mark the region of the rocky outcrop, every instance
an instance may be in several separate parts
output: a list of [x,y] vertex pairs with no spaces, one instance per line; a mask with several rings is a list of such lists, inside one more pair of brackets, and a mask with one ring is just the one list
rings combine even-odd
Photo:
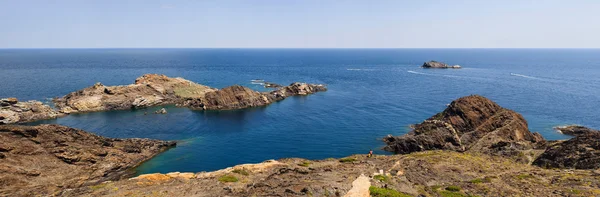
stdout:
[[420,67],[425,68],[453,68],[458,69],[462,67],[458,65],[455,65],[451,66],[445,63],[441,62],[433,61],[428,61],[430,62],[426,62]]
[[[383,139],[387,144],[384,150],[402,154],[420,151],[442,149],[463,152],[467,151],[509,156],[521,155],[522,151],[540,148],[544,146],[545,141],[539,133],[531,133],[528,129],[527,123],[521,115],[511,110],[503,108],[494,102],[484,97],[477,95],[466,96],[453,101],[443,112],[437,114],[421,123],[414,126],[414,130],[403,136],[397,137],[389,136]],[[534,158],[529,157],[524,159],[528,162]]]
[[600,132],[600,131],[588,128],[583,126],[577,125],[570,125],[566,126],[560,126],[553,128],[555,129],[561,133],[566,135],[575,136],[583,135],[593,133]]
[[556,127],[565,134],[574,135],[575,137],[571,139],[554,143],[547,148],[545,152],[538,157],[534,162],[535,165],[547,168],[564,168],[587,169],[600,169],[600,133],[599,131],[580,126],[572,125],[574,126],[560,127]]
[[21,102],[14,98],[6,98],[4,99],[0,99],[0,124],[9,124],[29,122],[46,119],[51,119],[59,117],[64,115],[53,109],[53,108],[38,101],[33,101]]
[[293,83],[289,85],[270,92],[258,92],[246,87],[235,85],[216,91],[207,93],[203,98],[198,98],[188,99],[182,102],[181,106],[186,106],[198,110],[230,110],[247,108],[252,107],[264,106],[291,96],[302,95],[306,95],[321,91],[325,91],[328,89],[323,85],[301,83]]
[[66,113],[101,111],[127,109],[161,105],[174,104],[179,102],[181,98],[200,98],[209,92],[216,91],[216,89],[201,85],[182,78],[171,78],[164,75],[152,74],[146,74],[136,79],[134,84],[123,86],[106,86],[98,82],[93,86],[68,94],[61,98],[54,99],[56,106],[61,112]]
[[95,184],[110,180],[117,180],[131,175],[129,170],[133,167],[161,152],[175,145],[175,143],[148,139],[116,139],[103,137],[80,130],[58,125],[23,126],[13,125],[0,125],[0,180],[0,196],[43,196],[54,195],[62,190]]

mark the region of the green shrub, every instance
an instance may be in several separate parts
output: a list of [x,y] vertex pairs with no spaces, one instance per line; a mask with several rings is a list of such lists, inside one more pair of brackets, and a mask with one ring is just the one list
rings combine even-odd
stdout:
[[231,172],[235,173],[247,176],[249,175],[249,172],[246,171],[242,169],[236,169]]
[[457,192],[461,190],[462,189],[458,186],[451,185],[451,186],[446,187],[446,190],[450,191]]
[[369,186],[370,195],[373,197],[410,197],[412,196],[392,189],[382,188],[371,186],[370,188]]
[[388,176],[382,175],[375,175],[373,178],[373,179],[378,180],[384,182],[389,182],[389,178],[390,179]]
[[312,163],[308,161],[304,161],[304,162],[297,165],[304,167],[307,167]]
[[470,197],[461,193],[449,191],[442,190],[437,192],[441,195],[439,196],[446,197]]
[[338,161],[344,163],[349,162],[353,162],[357,160],[354,158],[343,158]]
[[230,175],[226,175],[221,177],[218,179],[220,182],[237,182],[238,180],[239,179],[234,176]]
[[482,179],[480,178],[474,179],[468,182],[475,184],[486,183],[490,183],[492,178],[493,177],[486,177]]

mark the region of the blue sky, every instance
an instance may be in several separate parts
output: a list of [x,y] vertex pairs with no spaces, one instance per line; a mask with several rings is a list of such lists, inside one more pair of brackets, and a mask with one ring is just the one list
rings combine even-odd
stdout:
[[0,48],[207,48],[600,48],[600,1],[594,0],[463,0],[413,0],[409,1],[395,0],[247,0],[178,0],[164,1],[142,0],[38,0],[0,0]]

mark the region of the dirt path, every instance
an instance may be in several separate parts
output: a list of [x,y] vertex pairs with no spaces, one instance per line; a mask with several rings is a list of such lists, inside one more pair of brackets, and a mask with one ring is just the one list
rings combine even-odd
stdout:
[[354,181],[353,181],[351,190],[343,197],[370,197],[369,187],[371,186],[370,179],[362,174]]

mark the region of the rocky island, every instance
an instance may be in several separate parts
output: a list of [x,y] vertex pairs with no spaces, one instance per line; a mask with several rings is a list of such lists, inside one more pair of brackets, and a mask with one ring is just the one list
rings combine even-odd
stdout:
[[445,63],[441,62],[433,61],[428,61],[430,62],[426,62],[420,67],[425,68],[450,68],[459,69],[462,67],[459,65],[455,65],[451,66]]

